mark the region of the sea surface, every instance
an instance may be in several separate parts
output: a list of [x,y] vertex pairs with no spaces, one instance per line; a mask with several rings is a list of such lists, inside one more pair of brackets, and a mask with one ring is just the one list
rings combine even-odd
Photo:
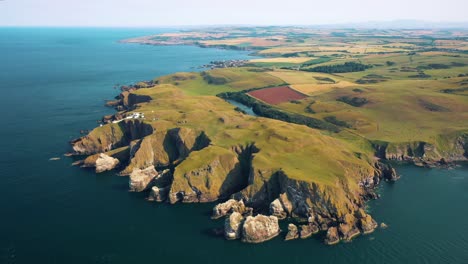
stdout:
[[[0,28],[0,124],[0,263],[237,263],[468,263],[468,168],[462,167],[452,170],[423,169],[410,166],[397,166],[402,179],[394,184],[383,183],[380,189],[381,199],[369,203],[369,209],[377,221],[386,223],[388,228],[378,230],[372,234],[358,237],[354,241],[333,246],[324,246],[321,234],[307,240],[283,242],[281,237],[260,245],[249,245],[212,236],[209,229],[223,225],[223,221],[210,220],[211,204],[179,204],[172,206],[145,201],[144,195],[127,192],[127,178],[115,176],[112,172],[96,175],[92,171],[70,166],[73,159],[62,156],[69,150],[68,141],[79,136],[80,129],[91,129],[97,125],[96,120],[114,111],[103,106],[105,100],[117,95],[116,84],[128,84],[179,71],[194,71],[199,66],[213,60],[247,58],[249,53],[184,46],[160,47],[117,43],[120,39],[175,30],[171,29],[103,29],[81,28]],[[59,160],[48,160],[56,156]]]

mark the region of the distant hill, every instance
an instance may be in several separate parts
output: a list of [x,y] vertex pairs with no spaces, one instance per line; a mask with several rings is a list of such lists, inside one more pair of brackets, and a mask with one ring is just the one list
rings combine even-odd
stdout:
[[432,21],[410,20],[395,20],[391,21],[373,21],[365,22],[349,23],[331,24],[318,26],[318,27],[329,28],[360,28],[373,29],[371,28],[380,29],[448,29],[452,29],[456,28],[461,29],[468,29],[468,21],[462,22],[436,22]]

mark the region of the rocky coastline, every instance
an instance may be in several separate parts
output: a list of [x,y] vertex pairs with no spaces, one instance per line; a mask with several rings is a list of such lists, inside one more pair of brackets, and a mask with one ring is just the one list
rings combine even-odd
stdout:
[[[120,96],[105,105],[116,108],[117,113],[102,119],[103,126],[97,128],[85,136],[71,141],[73,150],[72,155],[87,156],[84,160],[75,164],[95,168],[96,173],[117,169],[120,175],[129,177],[129,190],[135,192],[147,192],[149,201],[174,203],[181,202],[203,202],[224,201],[213,208],[212,219],[224,218],[223,236],[229,240],[239,239],[247,243],[259,243],[272,239],[282,233],[279,227],[279,221],[290,222],[284,240],[305,239],[319,232],[326,232],[325,244],[331,245],[344,241],[349,241],[361,234],[369,234],[378,227],[378,223],[364,210],[367,200],[379,198],[376,189],[381,181],[398,181],[399,175],[388,161],[409,162],[417,166],[449,168],[458,161],[466,160],[467,139],[461,136],[457,138],[450,153],[441,153],[432,145],[422,142],[398,145],[382,144],[373,144],[375,151],[375,161],[367,171],[360,172],[359,189],[353,199],[340,206],[330,197],[331,188],[292,179],[281,170],[273,172],[269,181],[256,186],[253,182],[264,177],[262,172],[253,167],[251,163],[259,149],[255,144],[233,147],[232,152],[210,145],[210,139],[202,132],[183,127],[172,128],[164,132],[141,118],[128,118],[139,105],[150,102],[152,97],[132,92],[157,85],[157,81],[149,81],[130,86],[122,86]],[[248,182],[230,182],[228,187],[216,190],[208,185],[197,183],[198,179],[209,181],[212,175],[230,175],[240,179],[248,170]],[[188,170],[181,175],[177,167],[182,161],[191,157],[196,151],[204,160],[204,164],[195,170]],[[345,183],[340,183],[341,195],[350,195]]]

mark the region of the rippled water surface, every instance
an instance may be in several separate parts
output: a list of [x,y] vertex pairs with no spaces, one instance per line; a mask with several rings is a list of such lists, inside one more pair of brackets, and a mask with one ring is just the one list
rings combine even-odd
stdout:
[[[103,106],[104,100],[117,95],[114,84],[127,84],[178,71],[189,71],[212,60],[247,58],[247,53],[185,46],[158,47],[116,43],[120,39],[166,31],[161,29],[83,29],[0,28],[0,88],[2,95],[1,109],[0,188],[0,263],[237,263],[410,263],[468,263],[468,169],[442,170],[421,169],[409,166],[399,166],[398,171],[404,176],[395,184],[383,184],[381,189],[382,199],[370,203],[370,209],[376,220],[387,223],[389,227],[368,235],[359,237],[352,242],[331,247],[322,244],[320,235],[310,239],[285,242],[280,238],[260,245],[248,245],[235,241],[225,241],[209,234],[210,228],[223,225],[222,221],[209,220],[212,204],[171,206],[146,202],[142,194],[127,193],[127,179],[108,173],[97,176],[91,171],[69,166],[72,160],[61,155],[68,150],[68,140],[79,136],[78,130],[93,128],[100,117],[113,111]],[[48,161],[53,157],[62,157],[56,161]]]

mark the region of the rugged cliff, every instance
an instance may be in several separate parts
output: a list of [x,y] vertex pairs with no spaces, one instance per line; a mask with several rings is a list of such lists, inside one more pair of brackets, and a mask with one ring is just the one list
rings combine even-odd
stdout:
[[434,166],[444,166],[457,161],[465,161],[468,157],[468,131],[459,131],[441,135],[440,135],[430,142],[419,141],[415,142],[400,142],[402,143],[375,141],[373,144],[376,151],[375,155],[382,159],[388,160],[409,161],[421,166],[433,167]]

